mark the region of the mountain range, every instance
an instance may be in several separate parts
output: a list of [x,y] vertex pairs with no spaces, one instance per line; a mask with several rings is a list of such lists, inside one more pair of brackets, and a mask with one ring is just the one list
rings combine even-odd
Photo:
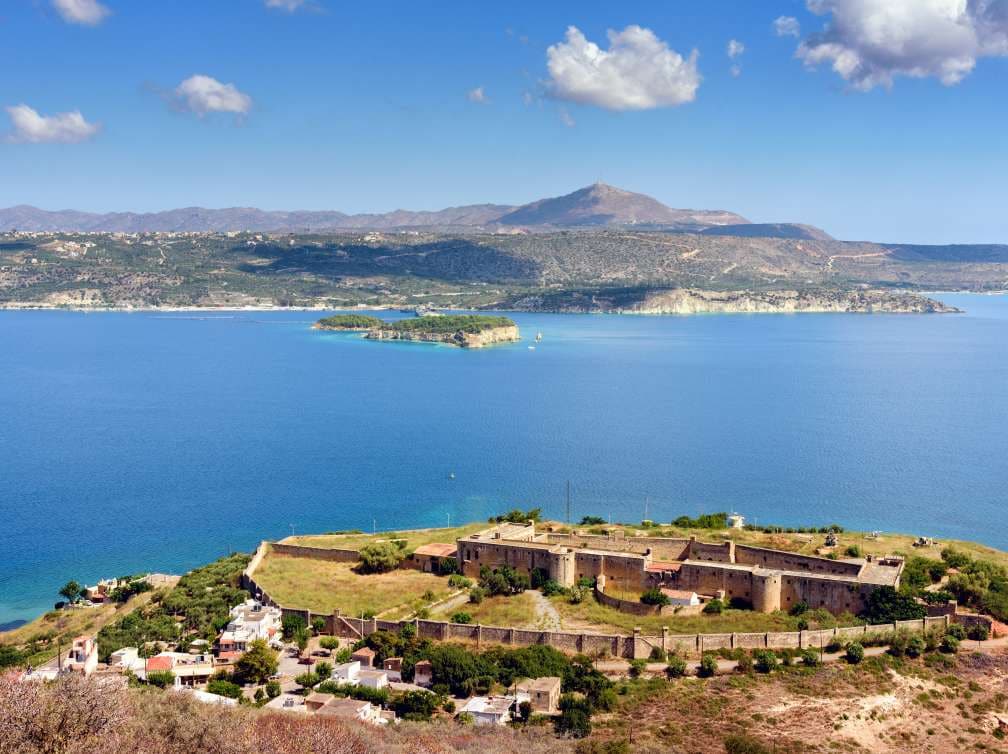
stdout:
[[397,210],[381,214],[348,214],[336,211],[270,211],[253,208],[211,209],[192,207],[149,213],[118,212],[101,214],[71,210],[49,211],[23,205],[0,210],[0,231],[89,231],[134,233],[151,232],[219,232],[228,231],[291,232],[319,232],[341,230],[424,230],[530,232],[568,228],[586,229],[635,227],[685,232],[706,232],[741,236],[828,239],[826,232],[808,226],[789,224],[754,224],[742,216],[725,210],[672,209],[649,196],[624,190],[600,182],[563,196],[543,199],[523,205],[478,204],[433,211]]

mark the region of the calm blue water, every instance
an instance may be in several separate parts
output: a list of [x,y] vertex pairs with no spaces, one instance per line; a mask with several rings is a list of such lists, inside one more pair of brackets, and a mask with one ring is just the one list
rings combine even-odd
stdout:
[[733,508],[762,523],[843,525],[981,540],[1008,548],[1005,506],[1008,480],[1008,297],[945,296],[970,312],[964,316],[848,315],[652,317],[516,315],[526,340],[541,330],[546,338],[534,352],[523,344],[471,352],[429,345],[366,342],[355,336],[310,331],[315,313],[173,314],[134,313],[0,312],[0,622],[31,616],[51,605],[66,579],[85,581],[145,569],[180,572],[232,549],[251,550],[259,540],[298,532],[439,525],[482,518],[511,506],[543,506],[551,516],[564,516],[564,480],[572,479],[574,512],[639,521],[648,502],[653,519]]

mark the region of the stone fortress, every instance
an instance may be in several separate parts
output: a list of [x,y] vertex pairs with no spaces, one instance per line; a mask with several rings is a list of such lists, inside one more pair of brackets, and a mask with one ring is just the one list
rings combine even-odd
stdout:
[[704,598],[720,597],[749,604],[759,612],[785,611],[802,601],[811,609],[824,608],[836,614],[861,612],[870,593],[882,586],[898,587],[904,564],[899,557],[831,559],[739,544],[733,541],[706,543],[695,539],[629,536],[618,530],[604,535],[539,531],[533,522],[525,524],[501,524],[457,540],[457,559],[464,575],[478,579],[481,567],[498,568],[504,565],[529,574],[537,568],[562,585],[570,588],[583,578],[606,584],[606,591],[637,593],[653,587],[692,591]]

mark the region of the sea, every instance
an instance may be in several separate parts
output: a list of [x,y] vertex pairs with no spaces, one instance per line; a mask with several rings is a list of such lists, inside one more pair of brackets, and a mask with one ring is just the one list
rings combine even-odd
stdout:
[[147,571],[180,573],[231,551],[252,551],[260,541],[298,533],[353,529],[381,531],[481,520],[511,508],[541,507],[550,518],[668,521],[680,515],[734,510],[756,524],[827,525],[973,540],[1008,549],[1008,296],[938,295],[966,312],[958,315],[846,315],[842,314],[661,316],[516,314],[523,341],[477,351],[427,344],[364,341],[359,335],[311,330],[319,312],[142,312],[0,311],[0,625],[30,618],[51,607],[62,584]]

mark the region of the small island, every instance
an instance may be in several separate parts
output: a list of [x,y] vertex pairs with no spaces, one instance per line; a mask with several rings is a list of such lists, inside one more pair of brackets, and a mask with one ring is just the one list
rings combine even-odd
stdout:
[[472,315],[443,315],[431,314],[395,321],[387,321],[368,315],[346,314],[324,318],[315,323],[314,329],[357,332],[364,332],[367,339],[380,340],[401,340],[440,343],[466,348],[477,348],[520,340],[519,328],[513,320],[502,316]]
[[336,331],[355,331],[364,332],[374,329],[379,329],[385,326],[386,322],[374,316],[358,314],[342,314],[320,319],[313,325],[313,329]]

